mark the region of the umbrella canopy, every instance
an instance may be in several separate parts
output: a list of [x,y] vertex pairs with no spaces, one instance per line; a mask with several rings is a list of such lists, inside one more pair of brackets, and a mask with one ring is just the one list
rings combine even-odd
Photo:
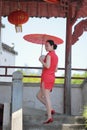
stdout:
[[62,39],[55,36],[50,35],[46,34],[28,34],[30,35],[26,35],[23,37],[26,41],[38,44],[45,44],[47,40],[53,40],[55,44],[62,44],[63,42],[63,40]]
[[55,36],[50,35],[46,34],[27,34],[29,35],[25,35],[23,38],[29,42],[33,43],[40,44],[42,45],[41,52],[41,56],[43,51],[43,46],[46,42],[48,40],[53,40],[55,44],[62,44],[63,42],[63,40],[62,39]]

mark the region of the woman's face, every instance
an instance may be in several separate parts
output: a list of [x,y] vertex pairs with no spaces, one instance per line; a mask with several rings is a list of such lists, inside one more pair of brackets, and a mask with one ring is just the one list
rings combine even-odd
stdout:
[[52,51],[53,49],[53,45],[49,45],[51,44],[48,42],[46,42],[45,47],[46,51]]

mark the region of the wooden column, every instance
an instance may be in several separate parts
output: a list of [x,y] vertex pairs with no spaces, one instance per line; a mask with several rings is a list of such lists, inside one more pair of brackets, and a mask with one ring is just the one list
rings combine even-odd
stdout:
[[23,77],[21,72],[19,71],[17,71],[13,73],[13,79],[12,94],[12,119],[11,130],[22,130],[23,128],[23,122],[22,115],[23,117],[22,103],[22,99],[23,97],[22,92],[23,86],[22,79]]
[[66,28],[66,50],[65,54],[66,52],[65,57],[65,75],[64,90],[64,113],[68,115],[71,115],[71,50],[72,44],[71,46],[72,40],[71,42],[72,36],[72,28],[71,19],[72,13],[71,8],[69,5],[68,13],[67,13]]
[[2,48],[1,37],[1,13],[0,15],[0,53],[1,55]]
[[3,115],[4,105],[2,104],[0,104],[0,130],[3,130]]

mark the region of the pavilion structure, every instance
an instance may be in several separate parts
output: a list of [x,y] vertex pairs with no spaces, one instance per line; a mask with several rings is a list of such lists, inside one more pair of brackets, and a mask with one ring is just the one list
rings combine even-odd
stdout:
[[[8,16],[11,12],[17,10],[19,7],[22,10],[27,12],[29,17],[36,17],[40,18],[42,17],[46,17],[47,19],[53,17],[57,18],[58,17],[66,18],[66,40],[65,65],[65,73],[64,90],[64,113],[68,114],[69,116],[71,113],[71,53],[72,45],[76,43],[79,39],[79,37],[84,33],[82,32],[87,31],[87,0],[58,0],[58,2],[57,3],[53,2],[53,3],[46,2],[46,0],[0,0],[0,29],[2,25],[1,20],[2,15],[4,17]],[[76,20],[80,18],[82,18],[82,21],[75,25]],[[1,43],[1,30],[0,32],[0,45]],[[72,28],[74,25],[74,30],[72,33]]]

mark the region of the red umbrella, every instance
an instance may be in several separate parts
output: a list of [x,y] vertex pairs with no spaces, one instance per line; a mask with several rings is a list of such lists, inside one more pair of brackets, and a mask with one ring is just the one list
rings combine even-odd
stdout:
[[[61,38],[54,36],[46,34],[27,34],[29,35],[25,35],[23,38],[27,41],[32,43],[41,44],[42,44],[42,50],[43,48],[43,44],[45,44],[47,40],[53,40],[55,44],[59,44],[58,45],[63,43],[63,40]],[[42,51],[41,49],[41,53],[42,55]]]
[[47,40],[53,40],[55,44],[62,44],[63,42],[63,40],[61,38],[54,36],[46,34],[27,34],[29,35],[25,35],[23,38],[28,41],[33,43],[40,44],[45,44]]

